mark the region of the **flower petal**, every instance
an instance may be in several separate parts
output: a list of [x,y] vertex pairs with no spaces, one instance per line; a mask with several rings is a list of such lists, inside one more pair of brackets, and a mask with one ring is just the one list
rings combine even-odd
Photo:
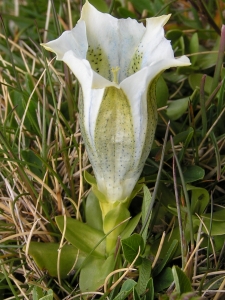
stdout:
[[130,183],[126,182],[127,176],[133,170],[134,161],[133,157],[135,144],[133,128],[133,122],[129,102],[122,90],[114,87],[110,87],[105,89],[98,115],[95,130],[95,135],[94,142],[99,162],[99,166],[95,172],[99,190],[108,197],[109,201],[115,202],[113,201],[123,200],[128,196],[133,189],[137,179],[132,176]]
[[136,142],[135,146],[134,155],[135,162],[134,169],[136,168],[137,172],[137,177],[139,177],[142,169],[144,165],[146,159],[150,151],[154,136],[157,120],[157,113],[155,89],[156,81],[158,75],[163,71],[171,67],[190,65],[189,59],[185,56],[178,59],[173,58],[171,59],[165,59],[152,64],[151,66],[143,68],[143,69],[124,80],[120,85],[121,88],[125,94],[130,103],[135,137],[134,138]]
[[164,29],[163,27],[170,17],[170,15],[162,15],[164,16],[150,18],[146,20],[146,31],[139,44],[131,61],[129,71],[129,75],[130,75],[147,66],[154,62],[156,62],[165,58],[169,59],[174,58],[174,54],[170,42],[164,36]]
[[85,59],[88,47],[88,44],[86,34],[86,29],[85,22],[81,21],[72,30],[63,32],[63,34],[58,38],[54,40],[47,43],[41,44],[46,50],[56,53],[57,57],[57,60],[63,60],[63,58],[64,54],[68,51],[73,51],[76,57],[80,59]]
[[119,78],[118,77],[120,83],[126,77],[131,58],[133,56],[134,52],[146,30],[143,24],[139,23],[135,20],[131,19],[117,19],[108,14],[102,13],[96,10],[87,0],[82,9],[81,20],[85,21],[86,26],[88,43],[89,47],[87,57],[90,62],[93,69],[101,75],[111,81],[113,81],[113,76],[111,69],[116,67],[120,67]]

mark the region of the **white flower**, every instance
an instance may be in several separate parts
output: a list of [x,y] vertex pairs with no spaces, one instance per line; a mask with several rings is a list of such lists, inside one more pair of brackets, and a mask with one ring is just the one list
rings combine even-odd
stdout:
[[189,59],[185,56],[175,59],[171,44],[164,36],[163,26],[171,16],[167,15],[146,19],[146,27],[132,19],[117,19],[108,14],[100,13],[87,0],[83,7],[80,20],[72,30],[64,32],[59,38],[43,45],[48,50],[56,53],[57,59],[65,62],[76,76],[82,88],[82,98],[79,105],[81,131],[96,178],[99,191],[104,194],[109,202],[122,201],[129,197],[142,171],[145,161],[149,154],[154,137],[157,120],[157,111],[155,95],[155,87],[157,78],[165,69],[178,66],[186,66],[190,64]]

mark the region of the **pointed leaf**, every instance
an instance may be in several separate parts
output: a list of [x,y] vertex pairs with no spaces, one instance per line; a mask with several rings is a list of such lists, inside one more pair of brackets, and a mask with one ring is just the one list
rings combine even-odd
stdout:
[[147,290],[148,290],[146,295],[146,299],[150,300],[154,300],[155,299],[154,294],[154,289],[153,278],[150,278],[148,283],[147,286]]
[[166,108],[166,113],[170,120],[176,120],[180,118],[187,110],[188,106],[188,102],[190,101],[189,97],[188,97],[180,99],[176,100],[175,100],[169,103],[167,110]]
[[[54,277],[58,277],[57,270],[57,262],[59,253],[59,249],[60,245],[57,243],[47,243],[31,242],[29,245],[29,249],[28,253],[35,261],[38,266],[41,270],[47,270],[50,276]],[[71,245],[64,245],[61,250],[60,257],[60,266],[59,264],[60,276],[61,278],[65,278],[72,269],[74,267],[79,268],[81,264],[85,258],[84,254],[78,252],[76,248]]]
[[190,166],[186,168],[183,173],[184,179],[186,183],[190,183],[204,178],[205,174],[205,170],[202,168],[198,166]]
[[154,277],[154,287],[156,292],[158,292],[162,291],[167,288],[171,285],[174,279],[173,278],[172,269],[168,267],[164,269],[158,276]]
[[133,299],[136,300],[140,300],[139,294],[138,293],[134,287],[133,290]]
[[125,228],[121,234],[121,239],[125,239],[129,237],[133,232],[137,226],[141,217],[141,213],[138,214],[130,220]]
[[[148,210],[148,209],[150,205],[152,198],[151,199],[151,194],[148,188],[144,185],[143,189],[144,191],[144,195],[142,207],[142,223],[143,225],[147,216]],[[145,245],[146,243],[148,232],[148,227],[151,219],[152,211],[149,217],[148,221],[144,230],[142,234],[142,238],[143,238]]]
[[73,246],[77,248],[83,252],[87,254],[91,254],[90,253],[94,256],[103,257],[105,257],[105,246],[104,233],[91,227],[90,226],[75,219],[74,219],[67,217],[62,216],[57,216],[55,219],[57,224],[62,234],[64,230],[64,226],[66,226],[65,236],[66,240],[70,242]]
[[208,192],[206,189],[193,186],[189,185],[187,185],[187,191],[191,191],[191,210],[192,214],[196,214],[197,213],[200,215],[204,212],[208,205],[210,200],[210,197]]
[[113,271],[115,263],[115,259],[114,254],[105,259],[93,258],[81,269],[79,281],[79,285],[82,292],[94,291],[99,289],[104,283],[107,276]]
[[173,240],[173,241],[170,246],[164,258],[163,259],[156,268],[155,267],[153,271],[154,277],[159,274],[170,260],[172,259],[175,252],[177,248],[178,244],[178,240]]
[[97,198],[93,192],[91,191],[88,196],[86,200],[85,210],[86,216],[86,220],[87,224],[93,228],[98,230],[103,231],[102,213],[101,210],[98,199]]
[[139,267],[139,274],[138,283],[136,287],[136,289],[139,295],[143,294],[146,290],[147,289],[147,285],[149,282],[149,280],[151,272],[151,261],[143,257],[141,265]]
[[119,293],[113,300],[122,300],[127,299],[128,295],[132,292],[133,288],[135,287],[137,283],[133,280],[131,279],[127,279],[123,284]]
[[188,292],[192,291],[192,289],[191,284],[189,279],[186,275],[179,267],[175,266],[173,266],[172,269],[172,271],[175,283],[176,289],[176,290],[180,295],[184,293],[188,293]]

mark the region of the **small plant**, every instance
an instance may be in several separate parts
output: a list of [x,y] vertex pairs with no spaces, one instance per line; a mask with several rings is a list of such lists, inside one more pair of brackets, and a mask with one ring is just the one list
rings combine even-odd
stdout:
[[[1,247],[0,299],[151,299],[222,299],[225,287],[224,270],[224,150],[224,68],[225,32],[223,12],[225,8],[223,1],[146,1],[86,1],[81,8],[77,1],[63,3],[57,1],[44,2],[27,1],[17,6],[14,1],[1,2],[0,65],[0,167],[0,219]],[[55,62],[55,55],[45,51],[40,43],[48,50],[55,52],[58,59],[67,63]],[[137,48],[132,46],[136,38],[142,41]],[[140,32],[147,30],[148,34],[142,38]],[[122,46],[114,45],[119,39]],[[152,51],[157,43],[157,52]]]

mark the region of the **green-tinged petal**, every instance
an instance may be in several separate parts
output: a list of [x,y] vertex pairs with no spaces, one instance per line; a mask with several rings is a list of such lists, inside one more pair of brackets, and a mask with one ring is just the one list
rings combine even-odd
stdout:
[[136,182],[133,182],[133,178],[127,178],[127,173],[133,169],[134,161],[133,157],[134,155],[134,148],[135,144],[133,128],[133,122],[129,102],[122,90],[114,87],[110,87],[105,89],[98,115],[95,130],[95,138],[94,138],[96,153],[99,161],[97,171],[95,169],[95,174],[97,179],[98,187],[102,193],[107,195],[111,201],[122,200],[129,196]]
[[102,13],[96,10],[87,0],[82,9],[81,20],[85,21],[86,26],[88,43],[89,47],[87,56],[93,69],[101,75],[113,82],[112,68],[119,67],[120,69],[118,79],[119,83],[128,76],[127,71],[129,67],[131,59],[140,41],[146,30],[143,24],[139,23],[135,20],[129,18],[127,19],[117,19],[108,14]]

